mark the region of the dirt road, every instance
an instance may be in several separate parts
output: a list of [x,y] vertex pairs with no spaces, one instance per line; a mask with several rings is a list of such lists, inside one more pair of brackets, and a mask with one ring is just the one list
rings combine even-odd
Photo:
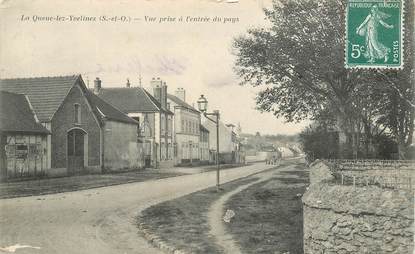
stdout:
[[[18,244],[41,248],[19,248],[15,253],[72,253],[76,254],[87,253],[106,253],[110,254],[119,253],[160,253],[139,236],[134,222],[135,214],[151,205],[215,185],[215,171],[206,173],[182,176],[157,180],[113,186],[67,193],[0,200],[0,247],[4,248]],[[221,172],[221,181],[226,182],[274,167],[270,165],[266,165],[262,163],[239,168],[225,170]],[[0,253],[8,253],[0,249]]]

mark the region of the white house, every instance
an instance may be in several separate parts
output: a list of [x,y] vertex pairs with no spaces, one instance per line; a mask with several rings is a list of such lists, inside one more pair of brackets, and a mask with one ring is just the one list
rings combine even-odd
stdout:
[[201,121],[200,112],[186,102],[185,91],[182,87],[176,90],[174,95],[170,94],[167,95],[168,102],[172,111],[174,112],[173,121],[173,131],[177,149],[176,148],[175,164],[178,165],[196,164],[200,162],[201,158],[201,150],[200,139],[201,133],[200,129]]

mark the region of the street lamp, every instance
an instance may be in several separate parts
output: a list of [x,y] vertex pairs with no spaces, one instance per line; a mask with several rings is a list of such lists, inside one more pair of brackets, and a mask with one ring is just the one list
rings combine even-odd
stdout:
[[[220,181],[220,175],[219,154],[219,121],[220,115],[219,110],[214,110],[213,112],[209,113],[207,111],[207,106],[208,102],[204,95],[201,95],[197,102],[199,111],[203,113],[204,116],[209,120],[216,124],[216,143],[217,141],[216,150],[216,166],[217,164],[216,183],[217,191],[219,191]],[[215,119],[210,118],[209,116],[215,116]]]
[[207,109],[207,105],[208,101],[207,100],[204,96],[205,95],[201,95],[197,102],[199,111],[202,111],[200,112],[205,113]]

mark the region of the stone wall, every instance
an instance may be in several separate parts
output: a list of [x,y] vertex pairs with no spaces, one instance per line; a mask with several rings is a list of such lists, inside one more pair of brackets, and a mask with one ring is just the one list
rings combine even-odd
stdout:
[[304,226],[304,253],[409,253],[413,253],[414,243],[414,193],[408,190],[400,190],[386,189],[375,186],[356,187],[336,184],[325,181],[319,182],[317,176],[319,172],[323,176],[327,169],[322,161],[312,164],[310,171],[310,177],[314,177],[314,181],[303,196]]
[[112,121],[106,121],[105,125],[104,148],[104,167],[106,171],[113,171],[127,169],[136,169],[144,167],[144,154],[143,147],[137,143],[137,126],[133,124],[124,123]]

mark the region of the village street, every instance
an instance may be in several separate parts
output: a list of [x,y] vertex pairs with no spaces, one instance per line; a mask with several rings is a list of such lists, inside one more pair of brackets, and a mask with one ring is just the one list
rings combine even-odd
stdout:
[[[57,194],[0,200],[0,230],[1,238],[0,246],[4,248],[15,244],[28,245],[41,249],[25,248],[19,249],[15,253],[138,253],[161,253],[152,247],[143,239],[139,237],[135,223],[135,215],[140,211],[151,205],[197,191],[215,185],[216,172],[212,171],[207,173],[189,175],[150,181],[135,183]],[[276,166],[259,163],[248,166],[221,171],[221,182],[226,182],[268,169]]]

